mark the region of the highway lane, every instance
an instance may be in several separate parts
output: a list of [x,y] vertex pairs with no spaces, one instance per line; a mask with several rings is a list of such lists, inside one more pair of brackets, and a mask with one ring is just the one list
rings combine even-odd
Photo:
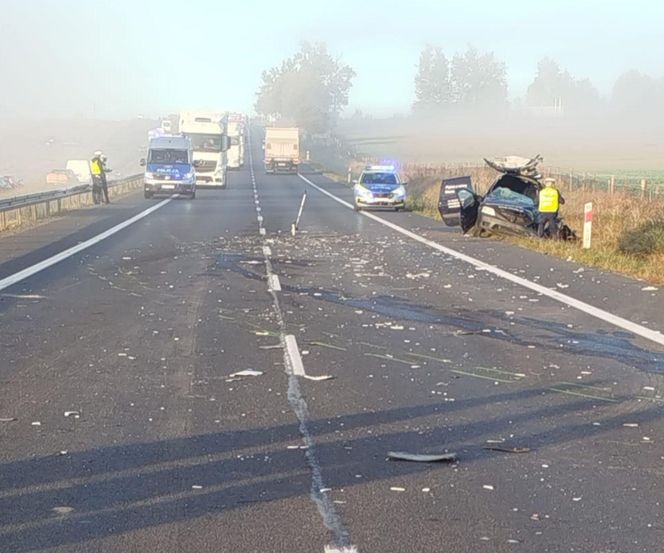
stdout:
[[[19,419],[1,423],[0,542],[4,551],[321,551],[326,548],[366,551],[656,551],[662,538],[660,473],[662,460],[661,352],[651,343],[431,249],[341,206],[311,187],[298,235],[289,233],[305,183],[295,176],[266,176],[254,161],[254,186],[249,170],[233,173],[229,191],[203,193],[193,202],[176,200],[103,242],[5,291],[1,302],[2,350],[0,416]],[[130,197],[108,211],[96,210],[82,226],[61,221],[11,237],[12,258],[0,267],[2,276],[109,227],[153,204]],[[485,259],[522,269],[548,283],[578,268],[491,241],[462,239],[413,214],[383,214],[384,218]],[[644,313],[657,329],[659,299],[625,278],[591,276],[590,283],[567,280],[571,292],[586,302],[604,296],[612,308],[616,287],[634,294],[618,314]],[[457,452],[459,463],[434,465],[386,461],[387,451]],[[309,376],[332,375],[334,380],[316,381],[292,376],[292,359],[282,351],[286,334],[296,338],[303,368]],[[348,198],[348,190],[317,175],[306,177],[340,197]],[[278,277],[280,292],[268,293],[268,272]],[[246,368],[263,372],[260,376],[227,377]],[[518,454],[484,448],[530,448]]]

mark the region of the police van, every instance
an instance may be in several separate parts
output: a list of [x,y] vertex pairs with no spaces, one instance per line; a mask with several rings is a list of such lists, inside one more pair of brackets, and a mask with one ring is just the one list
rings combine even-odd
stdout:
[[180,136],[162,136],[150,139],[147,158],[141,160],[141,166],[145,166],[144,181],[144,198],[149,199],[156,195],[171,195],[175,194],[186,195],[194,200],[196,193],[196,179],[192,143],[188,137]]

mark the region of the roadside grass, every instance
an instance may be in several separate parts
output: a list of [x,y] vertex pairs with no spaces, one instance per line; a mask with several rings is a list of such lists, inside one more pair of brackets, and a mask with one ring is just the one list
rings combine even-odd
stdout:
[[[664,198],[642,199],[635,195],[622,193],[610,194],[606,191],[561,190],[566,201],[560,212],[568,225],[578,233],[578,242],[565,242],[532,238],[507,238],[511,242],[523,247],[579,263],[624,274],[664,286]],[[426,216],[440,221],[437,209],[440,178],[414,179],[408,207]],[[593,201],[593,216],[592,245],[590,249],[583,249],[581,240],[584,218],[584,203]]]

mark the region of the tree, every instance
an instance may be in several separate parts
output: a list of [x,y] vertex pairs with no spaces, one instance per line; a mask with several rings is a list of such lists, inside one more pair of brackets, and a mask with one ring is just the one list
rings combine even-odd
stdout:
[[613,88],[611,102],[613,108],[620,112],[632,115],[654,115],[661,118],[664,111],[664,78],[657,79],[634,70],[631,70],[621,75],[617,80]]
[[294,124],[311,132],[323,132],[329,129],[348,102],[348,96],[355,73],[351,67],[344,65],[328,53],[326,45],[322,43],[313,44],[303,43],[295,55],[283,61],[281,65],[264,71],[255,106],[257,113]]
[[561,106],[565,112],[573,114],[584,113],[598,108],[601,104],[599,93],[588,79],[578,80],[571,76],[569,72],[562,70],[557,62],[549,58],[544,58],[538,64],[536,76],[528,88],[526,96],[526,105],[533,107],[548,107]]
[[507,78],[506,65],[497,59],[492,52],[481,53],[471,45],[464,54],[456,54],[452,60],[450,70],[450,79],[453,102],[458,106],[465,108],[503,108],[507,106]]
[[427,45],[420,54],[418,69],[415,79],[415,93],[416,99],[413,106],[416,111],[424,111],[449,106],[452,102],[452,92],[450,80],[450,68],[448,60],[440,48]]

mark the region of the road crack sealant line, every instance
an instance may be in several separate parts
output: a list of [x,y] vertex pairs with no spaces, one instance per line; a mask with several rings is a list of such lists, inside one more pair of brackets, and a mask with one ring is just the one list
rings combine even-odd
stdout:
[[[287,395],[290,406],[298,420],[300,433],[306,449],[305,456],[312,474],[310,497],[317,507],[326,528],[330,531],[333,544],[324,546],[324,553],[358,553],[357,548],[352,545],[349,534],[329,497],[322,491],[325,487],[320,464],[317,457],[315,441],[308,427],[309,415],[308,406],[301,391],[299,377],[306,376],[295,336],[286,334],[284,321],[278,294],[281,289],[274,286],[275,280],[278,284],[278,277],[273,271],[271,262],[272,250],[266,243],[262,248],[265,263],[268,285],[268,291],[272,297],[273,307],[280,331],[280,341],[284,356],[284,363],[288,379],[288,390]],[[250,171],[260,235],[265,237],[266,233],[261,214],[260,202],[255,175],[252,150],[251,135],[248,134]]]
[[3,279],[0,279],[0,291],[20,282],[54,265],[79,253],[101,242],[165,206],[178,196],[174,195],[101,233],[89,239],[37,263]]
[[[440,252],[469,264],[479,270],[487,272],[518,285],[531,290],[565,305],[662,346],[664,346],[664,335],[659,331],[648,328],[569,296],[531,281],[473,257],[437,243],[398,225],[366,211],[360,211],[360,215],[367,217],[403,235]],[[347,208],[354,209],[352,204],[336,196],[302,175],[297,175],[315,189]]]

